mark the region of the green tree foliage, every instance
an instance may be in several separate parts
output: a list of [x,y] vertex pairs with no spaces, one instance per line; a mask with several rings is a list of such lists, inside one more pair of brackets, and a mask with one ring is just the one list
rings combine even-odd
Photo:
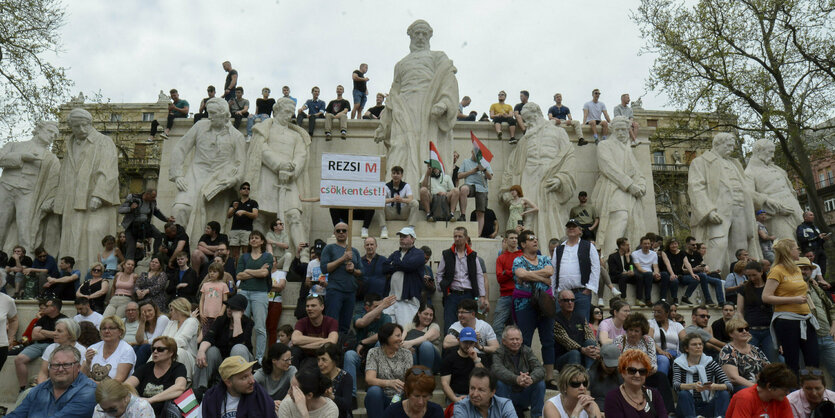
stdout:
[[64,7],[59,0],[0,0],[0,141],[4,142],[33,126],[36,120],[54,118],[61,103],[65,102],[68,96],[68,90],[72,83],[66,76],[64,68],[54,65],[47,60],[49,56],[59,52],[60,44],[60,29],[64,22]]

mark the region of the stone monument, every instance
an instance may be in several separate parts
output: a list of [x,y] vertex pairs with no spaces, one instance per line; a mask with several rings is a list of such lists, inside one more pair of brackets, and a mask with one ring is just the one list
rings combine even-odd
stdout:
[[0,178],[0,243],[4,243],[0,247],[11,253],[11,248],[20,244],[30,253],[39,245],[51,244],[53,254],[59,250],[57,246],[59,231],[55,229],[50,230],[51,239],[45,241],[48,213],[41,210],[46,200],[54,196],[58,185],[60,163],[56,155],[51,152],[49,147],[59,134],[58,125],[54,122],[41,121],[36,124],[32,139],[28,141],[7,143],[0,151],[0,167],[2,171]]
[[311,140],[307,131],[289,121],[295,112],[295,104],[290,98],[280,98],[273,107],[273,117],[265,120],[254,128],[253,137],[248,148],[244,180],[250,183],[251,189],[250,198],[259,202],[259,215],[255,222],[255,229],[266,232],[270,230],[270,225],[279,217],[284,221],[288,232],[290,249],[296,249],[299,243],[307,241],[307,227],[309,223],[304,214],[299,196],[308,189],[307,165]]
[[539,211],[524,216],[524,227],[533,231],[545,242],[551,238],[562,238],[564,234],[564,225],[567,220],[563,213],[568,211],[562,207],[573,197],[576,183],[574,178],[575,162],[574,150],[564,129],[558,128],[544,119],[540,108],[536,103],[528,102],[522,109],[522,117],[527,127],[526,133],[514,147],[505,166],[500,191],[502,202],[507,205],[511,201],[510,188],[514,185],[520,185],[526,198],[539,207]]
[[600,217],[597,235],[597,247],[602,249],[603,254],[610,254],[617,249],[616,240],[621,237],[626,237],[633,243],[637,244],[641,236],[647,232],[644,222],[643,204],[642,200],[647,190],[647,183],[629,144],[629,129],[631,125],[628,119],[619,115],[612,120],[613,138],[600,142],[597,149],[597,158],[600,175],[591,194],[591,203],[597,207]]
[[708,246],[704,262],[712,269],[722,269],[724,275],[728,273],[729,263],[735,259],[734,254],[737,249],[747,249],[751,258],[758,259],[762,258],[758,239],[755,215],[754,186],[744,172],[741,163],[731,156],[734,144],[734,137],[728,133],[719,133],[713,137],[712,149],[695,158],[689,166],[688,179],[688,193],[691,205],[691,229],[695,238]]
[[424,172],[423,161],[429,159],[429,141],[435,142],[443,159],[450,159],[452,151],[452,130],[457,120],[458,104],[458,84],[455,75],[457,71],[450,59],[442,51],[430,51],[429,39],[434,35],[431,27],[425,20],[416,20],[406,31],[411,39],[410,53],[395,65],[393,80],[385,108],[380,118],[381,123],[375,134],[375,141],[384,143],[387,150],[387,172],[392,167],[398,165],[404,168],[404,181],[411,184],[418,184]]
[[798,225],[803,222],[802,216],[803,212],[797,199],[795,190],[788,178],[786,171],[774,164],[773,159],[776,144],[766,139],[760,139],[753,145],[752,156],[744,172],[753,182],[756,192],[762,196],[763,202],[759,207],[767,212],[768,218],[765,223],[770,233],[779,239],[784,238],[795,239],[795,232]]
[[176,221],[185,227],[187,233],[192,240],[202,235],[207,222],[211,220],[226,220],[226,207],[234,200],[236,188],[243,181],[245,157],[245,137],[229,123],[230,114],[228,105],[222,98],[212,98],[207,103],[206,108],[209,114],[208,120],[203,119],[192,126],[172,150],[170,158],[169,178],[176,186],[177,192],[173,202],[173,210]]
[[61,164],[59,183],[52,204],[47,200],[42,207],[62,216],[62,225],[59,256],[73,256],[76,261],[75,268],[85,272],[102,249],[101,240],[106,235],[116,235],[117,227],[117,207],[120,203],[119,188],[118,155],[116,146],[111,138],[100,133],[92,125],[92,116],[87,110],[76,108],[69,112],[68,123],[73,135],[66,143],[66,154]]

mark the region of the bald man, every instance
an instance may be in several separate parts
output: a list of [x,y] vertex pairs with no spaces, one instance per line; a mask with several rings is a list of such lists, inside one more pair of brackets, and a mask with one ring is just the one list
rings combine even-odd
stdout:
[[348,246],[347,242],[348,224],[341,221],[334,226],[334,233],[337,243],[329,244],[322,250],[321,261],[322,270],[327,274],[328,287],[325,297],[325,315],[338,320],[340,333],[347,333],[351,325],[357,288],[356,278],[362,275],[360,259],[360,255],[357,249]]

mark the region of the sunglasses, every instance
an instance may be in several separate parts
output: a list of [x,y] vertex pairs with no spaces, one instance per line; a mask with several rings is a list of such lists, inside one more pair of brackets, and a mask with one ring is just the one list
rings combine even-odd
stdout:
[[166,347],[153,347],[153,351],[155,352],[159,352],[161,353],[166,351],[169,349]]
[[695,315],[703,319],[710,319],[711,315],[707,314],[702,314],[698,315]]
[[799,372],[800,375],[804,375],[823,376],[823,374],[822,370],[818,369],[814,369],[804,368],[805,369],[800,369]]
[[587,388],[589,387],[589,382],[588,380],[585,380],[581,381],[570,381],[569,384],[572,388],[579,388],[581,385]]
[[746,326],[747,327],[736,328],[737,332],[741,333],[744,332],[748,332],[750,331],[750,327]]
[[633,375],[637,374],[641,376],[647,376],[648,372],[648,369],[644,368],[627,367],[626,371],[628,375]]
[[250,190],[250,187],[243,187],[239,190]]
[[338,233],[347,233],[347,230],[345,229],[336,229],[335,232]]
[[576,299],[573,298],[569,299],[564,298],[560,299],[561,302],[570,303],[575,303]]
[[102,269],[98,268],[94,268],[96,269],[92,269],[91,272],[102,272]]

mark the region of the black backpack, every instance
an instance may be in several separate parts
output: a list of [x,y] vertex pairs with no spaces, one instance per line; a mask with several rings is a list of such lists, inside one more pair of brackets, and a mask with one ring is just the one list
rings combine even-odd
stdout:
[[835,418],[835,403],[825,399],[810,413],[810,418]]

